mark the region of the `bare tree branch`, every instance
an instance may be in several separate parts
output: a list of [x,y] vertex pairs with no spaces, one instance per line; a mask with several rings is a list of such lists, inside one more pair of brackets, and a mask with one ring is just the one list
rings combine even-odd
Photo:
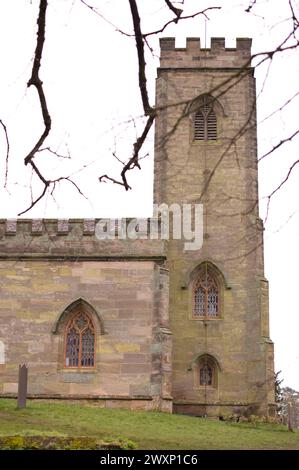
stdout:
[[133,146],[133,155],[124,166],[121,172],[121,177],[122,181],[115,180],[107,175],[103,175],[99,177],[99,181],[102,182],[106,180],[112,181],[114,184],[118,184],[124,186],[126,190],[132,189],[128,183],[126,175],[127,171],[133,170],[136,167],[140,169],[139,158],[139,153],[143,145],[156,116],[156,111],[149,103],[146,73],[145,68],[146,66],[144,50],[144,42],[145,40],[141,30],[139,11],[135,0],[129,0],[134,30],[138,60],[139,91],[141,95],[144,113],[148,118],[143,131],[140,137],[136,139],[136,141]]
[[274,146],[267,152],[261,156],[258,160],[258,162],[259,162],[269,155],[271,154],[280,147],[287,142],[291,141],[295,136],[299,134],[299,129],[298,129],[290,136],[284,139],[282,139],[279,143]]
[[298,158],[290,167],[286,176],[281,182],[271,193],[267,198],[268,199],[267,203],[267,207],[265,221],[266,222],[268,218],[269,214],[270,205],[271,199],[281,188],[288,180],[293,170],[299,162],[299,160]]
[[173,23],[177,23],[178,21],[190,19],[194,18],[200,15],[202,15],[207,19],[209,19],[207,15],[207,12],[213,10],[218,10],[222,8],[223,7],[218,7],[214,6],[216,7],[209,7],[201,11],[199,11],[193,14],[185,16],[180,16],[177,20],[177,18],[170,20],[163,25],[160,29],[146,33],[142,36],[145,38],[149,36],[161,33],[171,24]]
[[66,181],[70,183],[74,186],[81,196],[82,196],[86,199],[88,199],[86,195],[84,194],[80,188],[70,177],[71,176],[66,176],[68,177],[60,177],[55,180],[51,181],[53,184],[53,188],[52,192],[54,191],[56,184],[62,181]]
[[257,0],[251,0],[249,5],[245,11],[246,12],[248,12],[249,13],[255,5]]
[[199,200],[202,200],[202,198],[208,189],[210,185],[212,179],[217,169],[229,151],[242,136],[247,132],[248,132],[248,126],[252,119],[253,115],[255,111],[255,105],[251,110],[249,115],[244,124],[232,139],[226,148],[222,153],[216,163],[214,167],[210,173],[205,183],[200,195]]
[[[163,138],[159,145],[164,145],[168,139],[175,131],[181,121],[192,112],[192,106],[198,98],[198,97],[188,101],[167,104],[159,108],[152,108],[149,104],[146,82],[144,48],[144,41],[147,35],[154,34],[161,31],[149,33],[146,35],[142,35],[140,24],[140,19],[137,5],[135,0],[129,0],[134,27],[139,67],[139,86],[143,104],[145,115],[150,112],[156,113],[171,107],[184,105],[184,109],[173,127]],[[294,25],[293,31],[285,37],[275,50],[262,52],[253,55],[243,66],[238,72],[210,91],[211,94],[218,90],[223,90],[214,97],[216,98],[220,97],[237,84],[248,72],[248,68],[251,64],[252,59],[260,59],[256,66],[259,66],[269,60],[271,65],[273,57],[279,52],[281,53],[298,47],[298,41],[294,44],[288,45],[287,43],[292,36],[298,25]],[[240,137],[251,128],[252,109],[248,120],[233,139],[228,147],[222,154],[208,178],[200,197],[206,192],[215,172],[227,153]],[[118,181],[105,175],[99,178],[100,182],[108,179],[113,182],[124,186],[126,190],[130,189],[125,176],[127,171],[139,166],[138,159],[134,153],[132,157],[124,167],[121,173],[122,181]],[[204,12],[197,12],[189,17],[193,17]],[[170,23],[166,23],[165,27]]]
[[73,185],[77,190],[81,196],[82,196],[86,199],[88,199],[84,194],[77,184],[72,180],[70,176],[60,177],[54,180],[45,180],[34,163],[35,162],[32,162],[32,166],[34,171],[44,183],[44,187],[42,191],[39,196],[35,199],[34,200],[32,196],[31,198],[31,204],[24,210],[17,215],[20,216],[28,212],[29,211],[43,198],[47,191],[52,186],[51,194],[52,196],[55,189],[56,185],[56,184],[62,181],[67,181]]
[[139,82],[139,87],[140,91],[145,115],[148,116],[154,113],[154,109],[150,106],[149,101],[147,87],[147,81],[145,69],[146,63],[145,64],[144,45],[144,41],[143,36],[141,31],[139,11],[135,0],[129,0],[134,29],[136,44],[138,58]]
[[295,166],[299,163],[299,159],[293,163],[289,169],[287,174],[283,181],[278,185],[276,189],[272,191],[272,192],[269,196],[270,199],[285,183],[286,183]]
[[36,152],[39,150],[47,136],[48,136],[51,128],[51,118],[48,109],[45,94],[43,88],[43,84],[39,76],[39,72],[43,50],[45,37],[46,14],[48,3],[47,5],[47,0],[40,0],[40,4],[38,17],[37,22],[38,28],[37,37],[37,41],[31,77],[28,82],[27,86],[29,87],[32,85],[36,87],[39,97],[41,110],[45,127],[44,131],[34,146],[25,159],[25,164],[26,166],[29,162],[32,166],[32,161],[35,156]]
[[127,182],[126,175],[127,171],[134,169],[136,167],[140,169],[139,160],[139,153],[142,147],[150,129],[151,128],[156,116],[152,114],[148,119],[143,131],[142,135],[137,139],[133,146],[133,154],[129,161],[124,166],[121,172],[122,181],[119,181],[106,175],[102,175],[99,179],[100,182],[104,182],[105,180],[109,180],[116,184],[124,186],[126,190],[132,189]]
[[[125,186],[124,182],[121,182],[111,177],[106,174],[99,177],[99,182],[106,182],[106,180],[108,180],[115,184],[122,185],[120,186]],[[128,187],[128,189],[131,189],[131,187]]]
[[[100,11],[87,0],[79,0],[82,4],[109,24],[118,32],[124,35],[135,38],[138,61],[138,72],[139,88],[144,114],[148,119],[140,136],[136,138],[131,156],[126,163],[120,159],[115,151],[112,155],[123,165],[119,181],[106,175],[100,176],[99,181],[108,180],[123,187],[127,190],[131,188],[127,180],[127,172],[136,168],[140,168],[140,158],[139,154],[158,113],[173,106],[182,106],[181,115],[159,145],[165,144],[167,140],[176,130],[181,121],[192,112],[192,106],[198,98],[179,103],[168,103],[158,109],[150,105],[147,82],[145,54],[145,49],[146,44],[152,50],[147,40],[149,36],[163,32],[171,23],[177,23],[181,20],[194,18],[200,15],[207,17],[208,11],[222,8],[217,6],[213,6],[183,17],[183,9],[174,5],[184,4],[184,0],[177,2],[170,0],[161,0],[167,7],[170,17],[176,16],[164,24],[160,29],[142,34],[140,14],[136,0],[129,0],[131,15],[133,23],[134,34],[129,34],[123,31],[110,21],[105,18]],[[68,176],[55,179],[46,178],[36,164],[37,154],[47,151],[60,158],[70,158],[70,156],[64,156],[48,147],[42,147],[51,130],[51,119],[42,82],[39,75],[45,39],[46,21],[46,16],[48,4],[48,0],[40,0],[37,21],[37,39],[31,76],[27,84],[28,88],[33,85],[37,90],[44,126],[44,130],[29,153],[25,158],[25,165],[30,164],[33,172],[40,180],[44,186],[40,195],[35,199],[31,198],[31,206],[20,214],[24,214],[38,203],[48,189],[55,190],[55,186],[59,181],[66,180],[71,182],[81,195],[81,189]],[[288,0],[290,13],[288,20],[291,24],[291,30],[286,35],[283,41],[273,50],[256,53],[251,58],[256,60],[256,67],[268,62],[270,67],[273,58],[279,53],[298,49],[299,41],[296,35],[298,33],[299,23],[296,3],[292,0]],[[209,92],[215,94],[215,99],[225,93],[243,79],[250,64],[250,60],[234,75]],[[246,123],[230,141],[208,178],[202,192],[201,197],[207,189],[214,174],[227,152],[234,146],[239,138],[252,127],[252,110]],[[282,140],[260,158],[259,162],[299,134],[299,129],[290,136]],[[7,130],[4,123],[0,120],[6,138],[7,150],[6,154],[5,187],[7,183],[8,174],[9,144]],[[297,164],[297,160],[289,169],[289,174],[271,194],[268,201],[281,187],[287,180],[293,168]],[[257,0],[248,0],[248,6],[245,11],[249,13],[258,4]],[[283,106],[278,110],[282,110]]]
[[84,5],[97,15],[104,21],[114,28],[115,30],[116,31],[126,36],[131,37],[134,35],[127,33],[121,29],[109,20],[102,14],[100,12],[98,9],[86,2],[88,1],[85,0],[80,0],[83,5]]
[[10,147],[8,135],[7,128],[3,121],[0,118],[0,123],[3,129],[5,135],[6,143],[6,149],[5,168],[5,174],[4,183],[4,187],[5,189],[7,185],[8,175],[8,167],[9,157]]
[[23,211],[19,213],[18,212],[18,216],[20,216],[26,213],[32,209],[44,196],[45,195],[49,185],[47,185],[45,184],[43,189],[41,193],[36,199],[32,201],[29,207]]
[[266,121],[272,117],[276,114],[280,112],[286,107],[296,98],[299,96],[299,91],[298,91],[293,95],[278,108],[276,109],[268,115],[261,121],[258,123],[261,124]]
[[[185,16],[181,16],[172,19],[165,23],[160,29],[146,33],[142,35],[145,40],[149,36],[157,34],[163,32],[169,25],[173,23],[177,23],[181,20],[191,19],[201,15],[205,16],[208,19],[207,13],[208,11],[221,9],[223,7],[217,6],[211,6],[213,7],[208,7],[203,10],[190,15]],[[136,35],[128,33],[121,29],[116,25],[108,19],[95,7],[91,5],[85,0],[80,0],[83,5],[84,5],[104,21],[114,28],[115,31],[119,33],[128,37],[133,37]],[[152,52],[152,49],[146,41],[146,44]],[[176,9],[182,11],[184,10]],[[183,1],[179,3],[183,3]]]
[[169,9],[173,12],[176,16],[175,22],[177,23],[183,11],[184,10],[175,7],[170,0],[164,0]]
[[49,147],[45,147],[40,149],[36,152],[39,153],[47,151],[52,154],[58,157],[58,158],[67,159],[71,159],[71,156],[68,154],[67,156],[59,154],[59,153],[53,150]]
[[112,153],[112,154],[116,159],[117,160],[124,166],[125,164],[125,162],[123,161],[117,156],[115,151],[113,152]]
[[60,177],[54,180],[46,179],[42,174],[34,161],[35,154],[42,152],[47,151],[55,155],[60,158],[70,158],[70,156],[66,157],[59,154],[48,147],[41,148],[51,129],[51,117],[48,108],[42,82],[40,78],[39,73],[45,39],[46,15],[48,4],[47,0],[40,0],[39,11],[37,21],[38,28],[37,35],[37,40],[33,64],[32,73],[27,85],[28,87],[33,86],[35,87],[38,93],[45,129],[36,143],[25,159],[25,165],[30,164],[34,172],[42,182],[44,187],[37,198],[33,199],[31,195],[31,204],[24,210],[17,215],[19,216],[24,214],[29,211],[43,198],[47,191],[52,186],[52,194],[57,183],[64,180],[69,181],[77,190],[81,195],[85,197],[84,195],[76,183],[69,177]]
[[292,18],[294,30],[299,25],[299,21],[297,17],[291,0],[289,0],[289,6],[292,14]]

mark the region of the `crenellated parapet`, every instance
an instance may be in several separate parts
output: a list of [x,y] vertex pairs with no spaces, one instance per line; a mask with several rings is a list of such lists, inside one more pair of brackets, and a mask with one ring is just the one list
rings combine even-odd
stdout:
[[55,233],[59,235],[67,235],[71,232],[75,225],[79,228],[82,235],[94,235],[97,219],[0,219],[0,231],[1,235],[17,235],[18,230],[29,232],[32,235],[41,235],[45,232],[50,231],[51,234]]
[[211,38],[211,48],[202,48],[200,42],[200,38],[190,37],[186,39],[186,48],[175,48],[175,38],[171,37],[165,37],[160,39],[160,46],[161,50],[160,61],[160,68],[240,68],[250,66],[251,50],[252,39],[248,38],[236,38],[236,48],[225,48],[225,38]]
[[159,221],[155,219],[0,219],[0,258],[37,258],[41,257],[60,258],[113,258],[165,258],[165,241],[159,238]]

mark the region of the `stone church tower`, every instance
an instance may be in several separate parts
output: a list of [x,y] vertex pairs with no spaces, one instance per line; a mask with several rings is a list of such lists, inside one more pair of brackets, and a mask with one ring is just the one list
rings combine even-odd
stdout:
[[174,411],[199,415],[238,412],[266,414],[274,401],[273,344],[269,337],[268,298],[268,283],[264,276],[263,255],[263,228],[258,211],[258,193],[255,84],[254,71],[250,64],[251,39],[239,38],[235,49],[226,49],[224,39],[212,37],[210,49],[202,49],[198,38],[187,38],[186,48],[175,49],[175,38],[162,38],[161,43],[161,59],[156,88],[156,107],[161,108],[156,125],[155,182],[155,203],[203,203],[203,247],[197,251],[186,251],[181,240],[169,240],[166,262],[170,273],[170,303],[169,307],[170,327],[173,334],[173,371],[172,390]]

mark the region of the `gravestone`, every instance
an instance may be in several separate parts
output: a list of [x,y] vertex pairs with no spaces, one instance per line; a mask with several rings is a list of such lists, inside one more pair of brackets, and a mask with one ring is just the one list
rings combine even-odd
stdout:
[[18,402],[17,406],[19,410],[26,407],[27,390],[28,372],[28,367],[24,364],[20,365],[19,366],[19,370],[18,391]]

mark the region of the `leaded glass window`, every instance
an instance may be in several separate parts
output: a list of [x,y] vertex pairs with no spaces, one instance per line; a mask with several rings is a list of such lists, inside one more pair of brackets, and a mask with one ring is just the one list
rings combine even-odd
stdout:
[[213,370],[211,366],[209,365],[202,365],[202,368],[201,366],[199,372],[200,378],[200,384],[201,386],[205,385],[208,386],[212,386],[213,382]]
[[203,316],[205,313],[205,291],[201,286],[197,286],[199,287],[195,290],[195,301],[194,314],[197,315]]
[[194,294],[193,317],[209,317],[211,318],[219,316],[219,292],[217,284],[214,278],[207,272],[200,275],[195,284],[194,289]]
[[72,367],[81,368],[88,367],[94,367],[95,363],[95,334],[94,327],[91,317],[84,312],[79,312],[70,319],[66,329],[65,340],[65,367]]
[[200,387],[210,387],[214,388],[217,387],[217,367],[215,362],[211,356],[207,355],[203,355],[198,363],[197,373],[198,375],[198,383]]

